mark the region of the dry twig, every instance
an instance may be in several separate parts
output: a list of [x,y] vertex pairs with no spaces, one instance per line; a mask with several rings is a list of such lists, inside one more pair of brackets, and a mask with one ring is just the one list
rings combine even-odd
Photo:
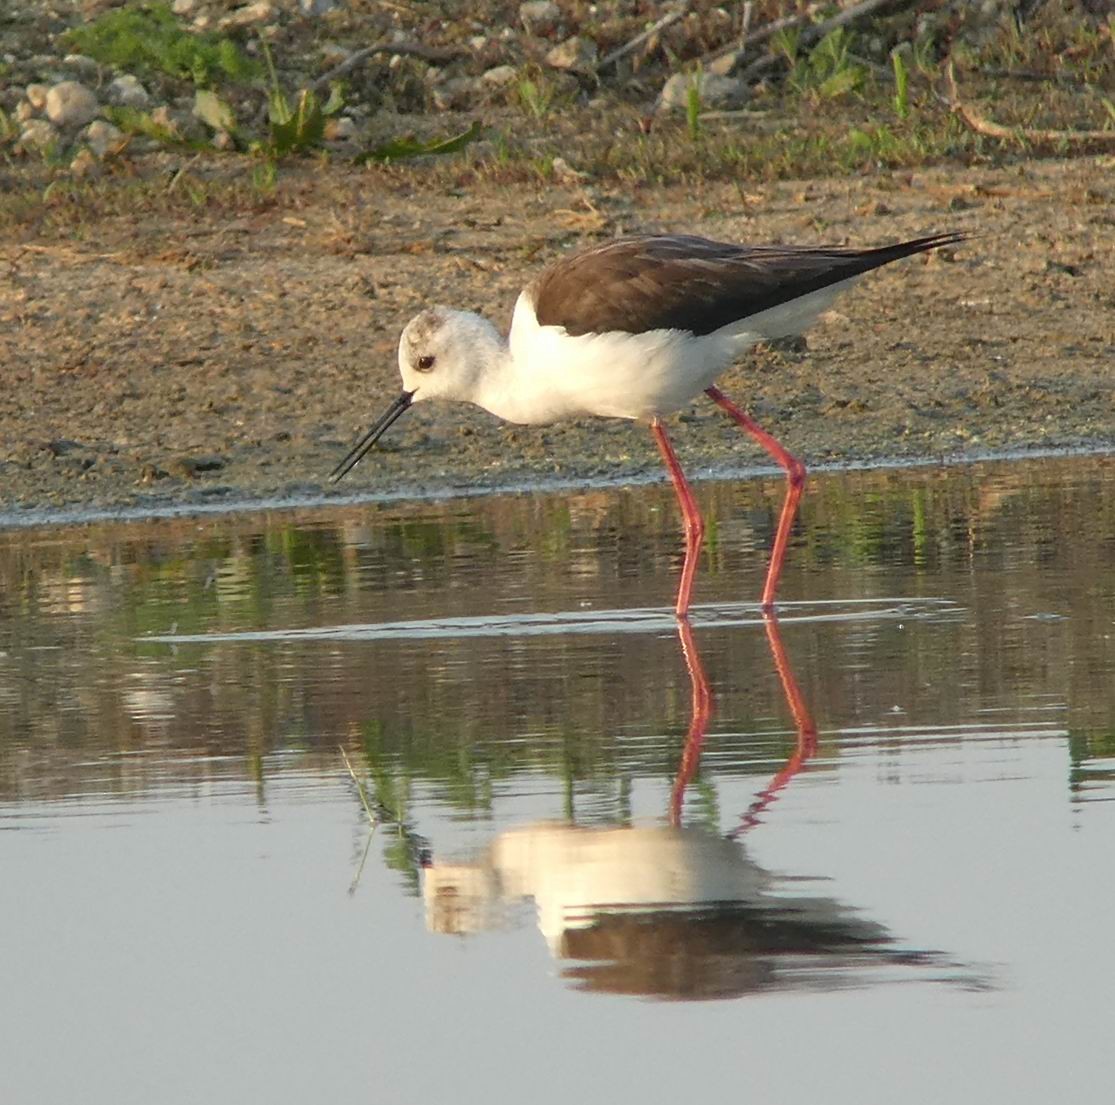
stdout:
[[378,823],[368,801],[366,793],[363,786],[353,770],[351,763],[343,746],[337,746],[344,760],[347,769],[357,789],[362,804],[370,824],[373,829],[377,828]]
[[430,61],[450,61],[462,55],[463,51],[457,48],[446,48],[430,47],[417,43],[380,43],[357,51],[333,68],[313,81],[309,86],[310,90],[316,92],[325,88],[333,81],[355,69],[371,56],[382,53],[414,56]]
[[725,71],[729,73],[741,61],[746,51],[767,40],[779,32],[811,19],[814,14],[826,5],[819,2],[811,4],[801,12],[777,19],[752,32],[748,26],[744,41],[727,47],[721,47],[702,58],[702,63],[706,64],[734,54],[732,65]]
[[[861,2],[844,9],[836,15],[819,23],[806,28],[802,33],[802,43],[808,45],[817,42],[835,30],[868,15],[872,14],[881,8],[895,4],[899,0],[861,0]],[[744,82],[753,80],[785,59],[783,55],[775,53],[765,55],[749,66],[739,75]],[[756,41],[753,35],[752,42]]]
[[598,72],[611,65],[633,51],[656,34],[684,18],[688,13],[688,3],[678,10],[667,14],[658,20],[651,26],[621,46],[611,52],[602,59],[597,67]]
[[956,81],[954,61],[950,56],[945,67],[945,103],[975,132],[993,138],[1007,140],[1023,140],[1038,144],[1115,142],[1115,131],[1042,129],[1019,126],[1004,126],[984,117],[962,101]]

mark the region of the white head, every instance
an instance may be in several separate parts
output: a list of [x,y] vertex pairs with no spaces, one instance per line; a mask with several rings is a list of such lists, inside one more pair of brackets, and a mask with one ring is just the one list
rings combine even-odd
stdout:
[[478,403],[484,376],[506,352],[506,344],[492,324],[477,314],[436,306],[424,310],[409,321],[401,335],[398,354],[403,391],[333,471],[330,478],[334,482],[340,479],[358,463],[387,429],[416,401],[439,398]]
[[502,349],[503,341],[490,321],[474,313],[435,306],[424,310],[412,318],[402,331],[398,355],[403,387],[417,401],[434,398],[476,402],[482,376],[492,360],[492,351]]

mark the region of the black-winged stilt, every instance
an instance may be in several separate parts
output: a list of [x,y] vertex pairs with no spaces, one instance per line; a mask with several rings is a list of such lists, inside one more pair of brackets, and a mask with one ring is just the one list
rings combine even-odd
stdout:
[[700,513],[661,419],[684,406],[703,391],[762,446],[787,473],[788,488],[774,541],[761,601],[764,610],[772,609],[805,477],[805,465],[713,385],[722,372],[748,348],[760,341],[798,335],[830,307],[836,296],[866,272],[899,259],[963,240],[964,233],[942,233],[876,248],[739,245],[679,234],[616,239],[564,258],[549,267],[519,295],[507,339],[480,315],[439,306],[424,309],[404,327],[398,348],[403,391],[332,472],[331,480],[339,480],[361,460],[389,426],[415,402],[438,398],[470,402],[514,423],[539,424],[588,415],[644,420],[649,424],[675,487],[685,523],[686,551],[675,609],[680,618],[687,613],[704,527]]

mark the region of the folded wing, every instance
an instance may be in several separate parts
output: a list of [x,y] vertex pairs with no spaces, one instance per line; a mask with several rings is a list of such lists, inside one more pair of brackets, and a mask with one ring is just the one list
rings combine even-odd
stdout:
[[718,242],[695,236],[647,236],[614,240],[565,258],[545,270],[529,289],[539,324],[564,328],[571,336],[610,332],[640,333],[660,329],[677,330],[703,335],[859,275],[892,261],[964,239],[964,233],[941,233],[879,248],[855,249],[836,247],[751,246]]

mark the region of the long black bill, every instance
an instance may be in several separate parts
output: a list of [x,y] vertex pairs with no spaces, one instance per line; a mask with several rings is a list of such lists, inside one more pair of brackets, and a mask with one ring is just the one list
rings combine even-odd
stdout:
[[360,439],[352,449],[330,474],[329,478],[330,482],[337,482],[356,466],[371,449],[382,435],[412,404],[414,392],[404,391],[393,402],[384,413]]

